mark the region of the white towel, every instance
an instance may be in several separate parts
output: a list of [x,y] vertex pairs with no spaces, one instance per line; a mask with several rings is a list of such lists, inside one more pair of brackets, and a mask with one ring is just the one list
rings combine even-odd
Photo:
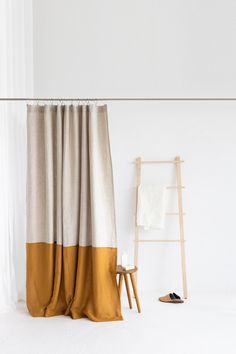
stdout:
[[138,194],[137,217],[137,225],[142,226],[147,230],[151,228],[156,229],[164,229],[165,218],[166,196],[166,187],[158,185],[143,185],[141,184],[138,188]]

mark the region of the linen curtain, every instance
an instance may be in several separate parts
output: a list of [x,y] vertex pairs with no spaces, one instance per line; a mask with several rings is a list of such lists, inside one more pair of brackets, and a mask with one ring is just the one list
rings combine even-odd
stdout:
[[28,106],[27,125],[28,162],[27,173],[27,306],[32,316],[51,316],[64,314],[76,319],[85,316],[95,321],[122,320],[119,297],[116,281],[116,258],[117,254],[112,169],[108,130],[107,113],[107,106],[85,105],[48,105],[42,106],[35,105]]

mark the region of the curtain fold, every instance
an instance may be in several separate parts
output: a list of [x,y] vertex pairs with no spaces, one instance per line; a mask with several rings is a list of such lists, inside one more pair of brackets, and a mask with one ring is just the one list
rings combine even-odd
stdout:
[[86,105],[53,105],[39,106],[28,106],[27,125],[27,271],[27,305],[30,313],[34,316],[51,316],[65,314],[75,318],[87,317],[95,321],[122,320],[119,295],[116,282],[116,260],[117,254],[112,167],[110,149],[106,106]]

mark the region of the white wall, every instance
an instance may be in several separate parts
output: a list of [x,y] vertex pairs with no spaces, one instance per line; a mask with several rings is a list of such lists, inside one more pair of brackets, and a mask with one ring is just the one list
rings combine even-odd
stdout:
[[[183,0],[101,1],[55,0],[34,1],[34,58],[35,96],[50,97],[181,96],[236,96],[236,48],[235,44],[236,26],[236,2],[232,0]],[[109,118],[115,183],[118,238],[120,251],[125,250],[132,254],[134,198],[134,166],[132,162],[137,156],[156,159],[170,159],[179,154],[186,162],[183,169],[183,176],[186,187],[185,198],[188,274],[190,291],[236,291],[234,272],[236,265],[235,251],[236,247],[235,203],[236,197],[236,145],[235,141],[236,125],[236,102],[168,102],[128,103],[109,103]],[[156,245],[141,245],[139,286],[144,290],[153,289],[178,290],[180,282],[179,271],[180,262],[178,248],[174,245]],[[174,237],[175,227],[171,222],[167,227],[165,237]],[[158,174],[149,169],[145,174],[147,180],[157,179]],[[169,167],[170,182],[173,182],[173,170]]]

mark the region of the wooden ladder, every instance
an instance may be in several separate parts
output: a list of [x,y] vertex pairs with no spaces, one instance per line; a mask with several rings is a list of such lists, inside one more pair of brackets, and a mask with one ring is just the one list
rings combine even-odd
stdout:
[[[181,169],[181,165],[184,161],[178,156],[173,160],[168,161],[142,160],[140,157],[135,160],[136,168],[136,201],[135,224],[135,229],[134,252],[134,265],[138,268],[139,243],[149,242],[174,243],[179,243],[180,245],[181,264],[182,270],[182,276],[183,296],[186,300],[188,296],[187,283],[186,266],[185,244],[184,223],[184,217],[182,197],[182,189],[185,188],[182,184]],[[178,213],[166,213],[166,215],[177,215],[179,222],[179,238],[174,240],[144,239],[140,239],[140,226],[137,225],[137,216],[138,194],[138,188],[141,183],[141,170],[143,164],[175,164],[176,180],[176,186],[167,186],[166,189],[177,189],[178,203]]]

